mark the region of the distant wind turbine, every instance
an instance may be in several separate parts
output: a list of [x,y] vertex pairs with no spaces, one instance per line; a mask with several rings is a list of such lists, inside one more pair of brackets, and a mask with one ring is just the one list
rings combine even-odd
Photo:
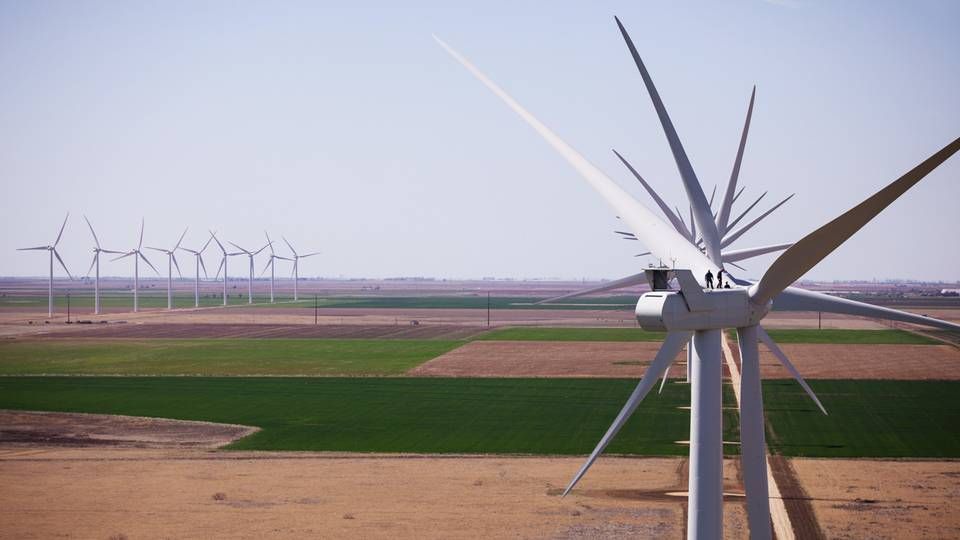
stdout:
[[54,311],[53,300],[53,270],[54,266],[53,262],[54,256],[72,281],[73,278],[58,252],[56,251],[56,247],[61,239],[66,223],[69,217],[69,212],[67,214],[56,239],[52,245],[40,246],[24,248],[19,248],[20,251],[35,250],[47,250],[49,255],[49,270],[48,293],[48,318],[52,318]]
[[235,243],[229,242],[233,246],[240,250],[240,253],[235,253],[232,255],[237,255],[244,254],[248,256],[249,267],[248,290],[248,304],[253,304],[253,293],[254,267],[254,256],[258,254],[271,244],[268,244],[252,252],[241,247]]
[[141,258],[159,275],[157,270],[141,251],[143,239],[144,222],[142,218],[141,223],[139,239],[137,247],[113,259],[113,261],[119,260],[130,256],[134,256],[134,277],[133,296],[134,300],[133,311],[138,313],[139,309],[138,297],[139,285],[139,261]]
[[222,255],[221,261],[216,276],[218,279],[221,268],[223,272],[223,305],[228,306],[227,280],[228,281],[227,273],[228,259],[229,256],[239,255],[241,253],[234,253],[228,252],[216,236],[216,234],[212,231],[210,231],[211,236],[218,246]]
[[99,282],[100,276],[100,253],[119,254],[123,252],[102,249],[94,230],[89,220],[85,215],[84,218],[95,241],[95,247],[93,248],[94,256],[90,267],[86,275],[89,276],[90,272],[95,269],[95,299],[94,314],[101,314],[101,309],[100,286]]
[[168,310],[173,310],[172,280],[172,270],[175,265],[179,275],[182,279],[182,273],[177,262],[175,255],[176,250],[179,249],[183,239],[188,229],[185,229],[175,246],[170,250],[156,247],[148,247],[146,248],[166,254],[168,258],[168,271],[167,290]]
[[207,277],[207,272],[202,258],[202,254],[206,249],[214,238],[212,232],[211,235],[207,240],[203,247],[198,250],[194,250],[182,247],[178,248],[182,250],[193,254],[195,258],[195,266],[196,274],[194,291],[195,293],[195,307],[199,307],[199,294],[200,272],[201,266],[203,269],[204,277]]
[[270,256],[267,264],[261,274],[265,273],[268,266],[271,272],[270,283],[270,302],[274,304],[275,298],[274,294],[275,286],[275,260],[279,259],[281,260],[292,261],[293,259],[281,256],[275,254],[270,237],[265,230],[265,234],[270,251]]
[[292,253],[293,255],[293,266],[294,288],[294,301],[298,301],[298,287],[299,275],[298,271],[299,265],[299,260],[319,254],[321,252],[315,252],[303,255],[299,255],[290,243],[285,237],[282,237],[284,241]]

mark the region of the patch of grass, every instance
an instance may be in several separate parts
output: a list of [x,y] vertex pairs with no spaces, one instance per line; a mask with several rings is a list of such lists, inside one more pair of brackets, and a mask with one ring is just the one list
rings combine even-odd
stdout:
[[787,456],[838,457],[909,457],[960,458],[960,381],[892,381],[814,380],[808,382],[828,410],[829,416],[824,416],[795,382],[786,380],[764,381],[763,388],[767,422],[767,443],[772,450]]
[[623,342],[634,341],[655,342],[662,341],[665,337],[665,333],[645,331],[637,327],[615,328],[577,328],[555,327],[509,327],[493,330],[476,337],[475,340],[531,341],[592,341]]
[[[315,450],[371,452],[576,454],[588,454],[598,442],[637,383],[634,379],[332,378],[70,377],[0,377],[0,408],[135,415],[243,424],[262,427],[260,431],[231,445],[234,450]],[[607,450],[611,453],[654,455],[687,455],[688,447],[673,442],[688,439],[689,412],[678,407],[689,404],[689,385],[668,384],[662,395],[650,394]],[[736,411],[724,411],[725,440],[736,440]],[[724,400],[732,405],[732,394],[727,386]],[[736,446],[727,445],[726,452],[737,452]]]
[[[942,344],[936,340],[901,330],[888,329],[874,330],[839,329],[769,329],[767,331],[773,340],[779,344],[802,343],[813,344]],[[736,331],[730,330],[728,336],[736,342]]]
[[463,341],[429,340],[290,339],[134,339],[66,340],[47,339],[43,340],[15,340],[0,342],[0,375],[42,374],[131,375],[288,375],[327,376],[336,375],[398,375],[428,360],[462,345]]

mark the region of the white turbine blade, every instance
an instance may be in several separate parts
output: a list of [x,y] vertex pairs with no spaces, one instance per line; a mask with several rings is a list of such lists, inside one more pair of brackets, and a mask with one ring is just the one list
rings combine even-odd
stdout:
[[673,124],[646,68],[630,37],[619,19],[615,17],[616,22],[640,73],[658,116],[674,157],[689,200],[694,210],[696,225],[700,230],[705,242],[707,255],[710,260],[719,264],[721,255],[719,234],[701,185],[688,158]]
[[268,259],[267,263],[264,267],[259,277],[262,277],[265,273],[268,268],[273,264],[274,260],[272,257]]
[[236,244],[232,242],[228,241],[229,245],[230,244],[241,251],[240,252],[247,254],[250,254],[250,252]]
[[613,438],[617,434],[664,371],[680,352],[685,344],[691,337],[692,332],[672,332],[667,334],[665,341],[650,365],[645,371],[639,383],[618,415],[587,460],[571,481],[563,493],[564,497],[574,487]]
[[182,280],[182,274],[181,269],[180,269],[174,252],[170,252],[169,255],[171,258],[174,266],[177,270],[179,276]]
[[690,227],[691,235],[691,241],[693,241],[698,237],[697,222],[695,218],[693,207],[694,206],[690,205],[690,217],[691,229]]
[[55,249],[52,249],[53,253],[56,258],[65,272],[68,276],[70,280],[71,280],[75,279],[73,277],[67,268],[63,260],[59,254]]
[[779,311],[812,311],[842,314],[890,320],[933,327],[956,332],[960,332],[960,324],[953,323],[921,315],[833,296],[822,293],[789,287],[774,298],[773,309]]
[[36,247],[18,248],[16,249],[20,251],[33,250],[46,250],[50,249],[50,246],[38,246]]
[[178,241],[176,245],[173,249],[172,251],[174,251],[179,248],[182,242],[182,241],[186,234],[189,228],[185,228],[185,229]]
[[708,207],[712,210],[717,188],[717,187],[716,183],[712,191],[711,195],[708,201]]
[[658,390],[658,395],[662,394],[663,389],[666,383],[667,379],[669,375],[670,366],[668,365],[666,369],[665,369],[661,378],[661,383]]
[[825,408],[799,372],[785,354],[763,328],[758,325],[758,335],[759,339],[778,359],[781,363],[823,413],[824,415],[828,414]]
[[721,237],[728,229],[728,222],[732,205],[735,200],[734,192],[736,191],[737,183],[753,111],[756,91],[756,86],[754,86],[750,98],[747,114],[733,168],[717,217],[717,224]]
[[265,245],[251,254],[252,255],[257,255],[269,246],[271,245],[269,243]]
[[202,269],[204,273],[204,277],[208,279],[208,275],[202,256],[202,254],[198,253],[197,252],[196,256]]
[[790,195],[752,221],[735,232],[724,238],[722,245],[722,247],[726,247],[737,240],[740,237],[781,206],[790,200],[795,194]]
[[192,249],[181,247],[179,249],[183,251],[185,251],[192,254],[197,255],[200,253]]
[[634,255],[634,257],[639,257],[651,255],[651,252],[645,252],[638,254]]
[[747,270],[743,267],[732,262],[728,262],[725,264],[729,264],[733,266],[742,271],[746,272]]
[[274,250],[272,246],[272,241],[269,236],[266,230],[264,231],[267,242],[268,247],[269,245],[271,255],[275,255]]
[[169,251],[165,249],[157,247],[145,246],[145,249],[153,250],[159,252],[165,253],[169,253]]
[[84,218],[93,237],[95,241],[95,243],[98,249],[101,247],[97,237],[91,224],[88,218],[84,215]]
[[143,253],[138,251],[138,255],[154,270],[157,275],[160,275],[159,271],[152,264],[146,257]]
[[281,237],[295,257],[297,256],[297,252],[294,249],[290,243],[285,237],[281,236]]
[[960,149],[960,138],[957,138],[942,149],[884,188],[832,221],[809,234],[797,242],[774,262],[758,283],[751,287],[750,292],[751,300],[756,304],[765,304],[808,271],[848,239],[905,192]]
[[124,252],[112,250],[100,249],[99,251],[102,253],[115,254],[119,254],[124,253]]
[[133,251],[131,251],[123,254],[115,258],[111,259],[111,262],[119,260],[130,256],[135,254],[137,252]]
[[732,204],[735,203],[740,196],[743,192],[745,188],[745,186],[741,186],[737,191],[736,196],[735,194],[731,202],[731,210],[732,208]]
[[59,231],[58,235],[53,245],[54,249],[57,246],[61,238],[66,224],[69,217],[69,212],[68,212]]
[[144,220],[143,217],[141,223],[140,232],[138,246],[138,251],[142,246],[143,239],[144,225]]
[[199,253],[203,253],[213,239],[212,233],[211,235],[203,246],[199,251]]
[[644,244],[649,249],[663,260],[676,260],[679,267],[690,268],[695,275],[704,276],[708,269],[715,273],[719,268],[671,227],[634,199],[630,195],[549,129],[468,61],[442,41],[435,37],[439,44],[529,125],[572,165],[591,186],[600,194]]
[[317,255],[318,255],[322,252],[314,252],[307,254],[298,256],[298,258],[302,259],[304,258],[311,257]]
[[293,259],[287,257],[279,256],[274,256],[274,259],[279,259],[287,261],[293,261]]
[[725,235],[731,229],[737,225],[753,208],[763,199],[768,192],[766,191],[756,200],[745,210],[735,219],[726,227],[726,232],[722,233]]
[[722,256],[725,263],[743,260],[770,253],[787,249],[793,244],[791,243],[779,244],[752,248],[724,251]]
[[639,273],[595,286],[570,293],[535,302],[534,305],[539,305],[596,293],[629,287],[647,282],[645,272]]
[[221,250],[225,255],[226,252],[225,248],[223,245],[216,236],[214,232],[210,230],[211,237],[217,244]]
[[617,150],[613,149],[613,152],[628,169],[633,175],[642,185],[674,227],[682,235],[689,235],[689,232],[678,217],[669,207],[659,195],[645,180],[635,169]]
[[95,264],[96,264],[98,254],[96,253],[95,253],[92,259],[90,267],[89,266],[88,271],[84,276],[84,278],[90,277],[89,276],[93,269]]
[[221,258],[220,265],[219,264],[218,270],[215,276],[215,279],[218,279],[220,273],[223,268],[226,258],[225,256]]

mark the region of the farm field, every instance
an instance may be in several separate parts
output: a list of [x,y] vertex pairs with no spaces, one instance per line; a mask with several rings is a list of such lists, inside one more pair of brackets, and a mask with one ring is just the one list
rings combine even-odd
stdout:
[[506,327],[489,331],[475,338],[480,340],[517,341],[595,341],[616,342],[647,341],[662,342],[666,333],[645,331],[637,327],[620,328],[544,327]]
[[459,346],[463,342],[442,340],[279,339],[100,339],[68,340],[64,339],[16,340],[0,342],[0,374],[9,375],[35,374],[112,375],[292,375],[315,376],[344,375],[399,375],[427,360]]
[[[0,377],[0,408],[134,415],[209,421],[262,427],[261,431],[232,445],[232,449],[442,453],[588,454],[635,385],[635,380],[605,379],[267,378]],[[941,381],[820,381],[810,381],[830,414],[823,416],[793,381],[764,381],[770,450],[785,456],[826,457],[895,457],[960,458],[960,435],[953,429],[960,414],[960,383]],[[611,454],[684,455],[687,448],[677,443],[687,437],[688,385],[669,384],[662,395],[650,395],[608,449]],[[725,411],[725,440],[738,441],[736,410]],[[726,403],[733,404],[731,387],[725,386]],[[736,454],[735,445],[725,451]]]

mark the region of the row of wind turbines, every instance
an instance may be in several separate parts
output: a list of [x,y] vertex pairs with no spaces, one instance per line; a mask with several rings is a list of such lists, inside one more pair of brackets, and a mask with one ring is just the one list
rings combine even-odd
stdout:
[[[100,273],[100,254],[118,255],[110,261],[132,257],[134,262],[133,277],[133,312],[139,312],[139,296],[140,260],[144,262],[159,275],[161,274],[142,251],[146,249],[164,254],[167,258],[167,310],[173,310],[173,269],[177,270],[179,277],[183,277],[176,255],[179,250],[194,256],[195,268],[194,293],[194,307],[200,307],[200,273],[202,268],[205,279],[208,275],[202,255],[214,242],[220,252],[220,263],[214,280],[219,279],[222,271],[223,298],[223,306],[228,305],[227,270],[229,257],[245,255],[248,259],[248,303],[253,304],[253,285],[255,270],[255,256],[268,249],[269,256],[261,275],[270,269],[270,302],[275,303],[276,276],[275,267],[277,259],[292,262],[293,293],[294,301],[298,301],[299,261],[316,255],[320,252],[300,254],[285,237],[281,237],[290,251],[290,256],[277,255],[273,247],[274,243],[265,230],[266,244],[252,251],[230,241],[226,242],[238,251],[229,251],[214,232],[210,231],[205,243],[197,249],[190,249],[182,245],[188,229],[186,228],[172,248],[143,246],[144,220],[140,223],[139,238],[135,247],[126,251],[103,249],[89,218],[84,217],[94,241],[93,257],[85,278],[94,273],[94,314],[101,314]],[[33,247],[19,248],[18,251],[47,250],[49,258],[48,300],[48,317],[54,317],[54,258],[70,279],[74,279],[56,248],[60,242],[69,217],[68,212],[53,244]]]

